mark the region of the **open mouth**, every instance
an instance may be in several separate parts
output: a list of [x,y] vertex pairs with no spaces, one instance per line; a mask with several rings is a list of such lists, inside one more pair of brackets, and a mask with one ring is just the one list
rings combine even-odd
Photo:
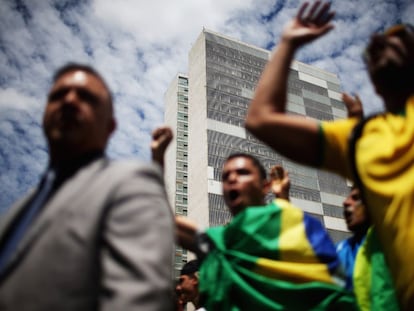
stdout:
[[231,190],[229,193],[229,197],[230,201],[232,201],[236,200],[239,196],[239,192],[236,190]]

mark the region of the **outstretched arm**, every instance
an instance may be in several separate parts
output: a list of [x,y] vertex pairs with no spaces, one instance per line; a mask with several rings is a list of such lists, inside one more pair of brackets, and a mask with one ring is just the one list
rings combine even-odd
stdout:
[[176,234],[176,243],[182,247],[195,253],[197,253],[196,242],[198,229],[197,224],[192,221],[186,217],[182,216],[175,216]]
[[286,25],[279,43],[271,59],[266,66],[258,83],[255,95],[251,103],[246,120],[246,128],[258,138],[266,143],[278,152],[294,160],[310,165],[316,165],[318,158],[318,123],[314,120],[297,117],[285,114],[287,98],[287,84],[290,66],[296,51],[302,46],[324,35],[334,27],[330,22],[334,15],[328,3],[323,4],[318,0],[309,7],[309,3],[304,3],[299,10],[297,16]]

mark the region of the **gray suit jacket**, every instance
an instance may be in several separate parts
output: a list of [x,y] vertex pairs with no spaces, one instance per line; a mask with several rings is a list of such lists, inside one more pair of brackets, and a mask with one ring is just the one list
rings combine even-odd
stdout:
[[[112,162],[104,158],[100,158],[81,169],[61,186],[29,229],[0,279],[0,310],[43,310],[170,310],[173,305],[172,298],[172,275],[173,223],[172,212],[168,204],[163,182],[162,172],[159,166],[134,162]],[[2,237],[13,220],[32,194],[11,208],[0,221],[0,237]]]

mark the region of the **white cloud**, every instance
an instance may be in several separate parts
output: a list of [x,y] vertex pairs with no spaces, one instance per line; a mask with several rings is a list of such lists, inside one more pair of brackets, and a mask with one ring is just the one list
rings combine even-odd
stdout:
[[[300,1],[260,0],[157,0],[145,1],[127,0],[121,1],[99,0],[89,2],[22,1],[17,11],[15,1],[3,1],[0,7],[0,73],[0,192],[8,194],[0,198],[0,210],[7,206],[37,181],[47,162],[46,148],[40,125],[41,115],[53,72],[57,68],[69,61],[90,63],[103,74],[115,95],[116,101],[116,113],[119,123],[118,129],[110,143],[110,155],[117,157],[128,157],[132,156],[149,159],[150,130],[163,122],[163,96],[169,83],[177,72],[186,72],[188,53],[203,27],[216,31],[246,42],[266,48],[278,42],[283,25],[295,14]],[[400,17],[405,21],[413,22],[414,5],[408,0],[391,1],[381,0],[333,0],[332,4],[337,13],[335,21],[336,27],[331,34],[302,50],[297,56],[338,75],[346,91],[360,93],[367,110],[372,111],[380,109],[380,101],[375,98],[364,69],[360,54],[372,31],[380,29],[393,23]]]

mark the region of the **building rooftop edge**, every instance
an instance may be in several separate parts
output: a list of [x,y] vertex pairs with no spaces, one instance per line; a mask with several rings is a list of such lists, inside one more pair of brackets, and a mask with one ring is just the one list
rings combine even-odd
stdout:
[[[206,32],[223,38],[229,40],[236,42],[247,47],[262,51],[262,52],[271,53],[272,51],[263,48],[244,42],[239,39],[233,38],[229,36],[203,27],[203,28],[202,32]],[[338,78],[337,74],[330,72],[316,66],[308,64],[305,63],[297,60],[292,61],[294,62],[303,65],[327,74],[332,76],[338,79]]]

